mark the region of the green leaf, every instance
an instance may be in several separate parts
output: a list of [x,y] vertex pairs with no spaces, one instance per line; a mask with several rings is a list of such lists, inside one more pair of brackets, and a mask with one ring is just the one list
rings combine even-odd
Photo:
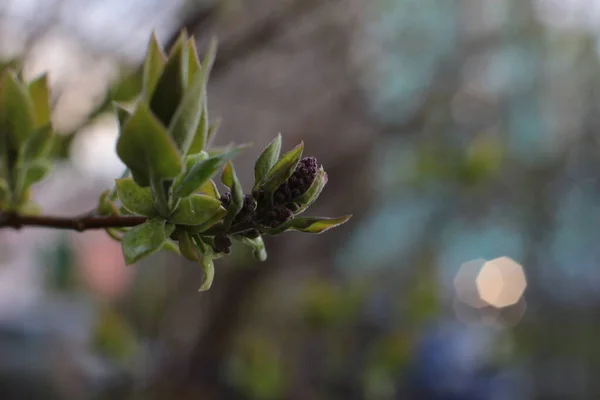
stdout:
[[179,252],[179,247],[177,243],[169,239],[167,239],[164,244],[162,248],[162,250],[165,250],[181,255],[180,250]]
[[271,194],[292,175],[302,155],[304,146],[303,141],[299,145],[282,156],[280,160],[274,165],[265,179],[263,186],[266,193]]
[[45,178],[49,174],[52,169],[53,165],[50,160],[42,159],[26,164],[24,168],[25,171],[23,185],[22,189],[24,190],[33,184],[39,182]]
[[317,175],[308,190],[301,196],[294,201],[300,204],[300,208],[295,212],[296,216],[306,210],[309,206],[313,204],[319,196],[327,183],[328,177],[322,166],[320,168]]
[[194,154],[199,152],[203,150],[206,146],[209,131],[208,120],[208,101],[206,93],[206,89],[202,94],[203,98],[202,105],[201,116],[188,151],[188,154]]
[[230,227],[235,217],[243,207],[243,190],[233,167],[233,164],[229,161],[225,166],[222,176],[222,183],[228,187],[231,191],[231,201],[227,208],[227,216],[225,217],[224,224],[226,228]]
[[209,148],[211,149],[206,149],[206,152],[210,155],[208,156],[212,157],[227,153],[235,149],[244,149],[249,148],[253,146],[253,143],[245,143],[241,145],[236,145],[233,143],[231,143],[225,146],[213,147]]
[[26,88],[22,83],[18,81],[16,75],[11,71],[4,71],[0,80],[0,132],[7,136],[13,149],[19,149],[33,129],[35,121],[33,103]]
[[143,69],[143,83],[144,97],[147,99],[151,97],[165,66],[167,58],[162,50],[155,33],[153,32],[148,46]]
[[234,184],[235,170],[234,172],[233,166],[231,162],[227,162],[221,176],[221,180],[224,185],[230,189],[231,189]]
[[[183,154],[187,154],[193,142],[195,152],[204,148],[206,141],[206,128],[199,129],[199,125],[203,114],[207,117],[206,94],[206,87],[211,69],[216,55],[216,40],[213,39],[210,44],[209,49],[203,61],[201,68],[192,75],[190,73],[190,83],[177,109],[169,127],[170,134],[174,139]],[[194,52],[195,58],[195,45],[188,49]],[[206,119],[202,124],[207,124]],[[195,65],[195,61],[190,64]]]
[[6,180],[2,178],[0,178],[0,206],[6,206],[6,204],[10,201],[11,195],[10,189],[8,184]]
[[218,118],[209,126],[208,130],[206,142],[209,143],[215,136],[221,124],[221,120],[222,119]]
[[220,194],[217,187],[215,183],[212,179],[209,179],[203,184],[198,188],[198,191],[205,194],[210,196],[216,199],[220,199]]
[[127,121],[117,143],[117,153],[125,165],[130,169],[135,180],[141,186],[145,187],[151,176],[156,179],[166,179],[175,177],[180,173],[182,168],[180,156],[172,140],[163,125],[154,117],[146,104],[140,102],[135,112]]
[[199,289],[200,292],[208,290],[211,288],[214,278],[214,264],[213,260],[209,254],[204,254],[201,259],[201,265],[204,271],[204,275],[201,286]]
[[133,213],[129,210],[123,206],[122,206],[117,210],[120,211],[116,214],[125,215],[136,215]]
[[210,75],[215,61],[218,45],[217,39],[213,37],[210,41],[208,49],[203,59],[201,68],[203,72],[207,79]]
[[113,228],[106,228],[105,231],[112,239],[118,242],[121,242],[123,238],[119,229]]
[[181,199],[178,206],[169,219],[170,222],[177,225],[199,225],[207,221],[217,213],[221,207],[221,203],[220,201],[209,196],[197,194],[194,194]]
[[336,218],[324,217],[300,217],[292,219],[288,221],[279,227],[268,232],[270,234],[276,234],[288,231],[298,231],[308,233],[321,233],[338,226],[348,221],[353,215],[348,215]]
[[208,153],[202,151],[198,153],[186,156],[185,160],[186,164],[186,171],[190,170],[194,165],[201,161],[207,160],[209,157]]
[[36,203],[32,201],[27,201],[19,206],[18,209],[19,213],[23,215],[39,215],[43,212],[42,211],[41,207]]
[[149,188],[143,188],[136,184],[132,178],[115,179],[115,181],[117,194],[123,205],[127,210],[135,214],[150,217],[158,216],[154,206],[151,191]]
[[120,104],[115,102],[113,104],[118,120],[119,130],[121,133],[127,121],[131,116],[132,114],[125,108]]
[[126,265],[130,265],[145,257],[158,251],[162,248],[170,234],[174,231],[174,226],[165,224],[165,220],[159,219],[150,219],[143,223],[133,228],[124,235],[122,241],[122,249]]
[[201,233],[205,231],[221,221],[227,214],[227,210],[223,207],[219,207],[219,208],[215,214],[203,223],[199,225],[189,227],[188,230],[191,233],[196,234]]
[[196,73],[201,69],[201,65],[198,56],[198,54],[194,37],[190,37],[186,44],[188,47],[188,56],[189,54],[188,63],[189,61],[188,68],[188,78],[190,82]]
[[165,126],[169,126],[181,101],[184,96],[186,90],[188,77],[188,48],[185,44],[186,36],[182,31],[182,33],[169,54],[168,60],[160,77],[156,84],[155,90],[150,99],[150,108],[154,114]]
[[150,187],[151,183],[151,182],[150,178],[146,172],[142,171],[138,171],[129,167],[131,175],[135,182],[141,187]]
[[254,239],[252,239],[245,237],[236,235],[235,238],[242,242],[244,244],[250,247],[253,251],[253,255],[256,260],[263,262],[267,260],[267,254],[263,239],[260,236]]
[[51,124],[47,124],[34,130],[25,141],[23,145],[23,159],[26,161],[30,161],[47,155],[51,147],[52,133],[53,133]]
[[183,197],[188,196],[196,191],[201,186],[218,172],[219,169],[228,161],[232,159],[242,152],[246,147],[238,147],[225,153],[215,156],[213,156],[206,160],[200,161],[194,165],[187,171],[181,181],[177,183],[174,189],[174,193],[176,197]]
[[39,128],[50,124],[51,120],[50,95],[48,84],[48,77],[46,73],[40,76],[29,83],[28,87],[28,91],[33,104],[35,127]]
[[196,134],[203,110],[203,103],[205,103],[206,94],[205,90],[206,78],[201,71],[196,73],[190,85],[183,96],[180,103],[177,108],[169,126],[169,133],[174,140],[182,154],[187,154]]
[[200,257],[190,236],[188,232],[183,230],[180,230],[177,235],[178,241],[179,250],[182,255],[191,261],[198,261]]
[[278,134],[269,144],[263,151],[257,160],[254,167],[254,176],[255,180],[254,191],[259,187],[263,180],[269,173],[279,158],[281,149],[282,141],[281,134]]

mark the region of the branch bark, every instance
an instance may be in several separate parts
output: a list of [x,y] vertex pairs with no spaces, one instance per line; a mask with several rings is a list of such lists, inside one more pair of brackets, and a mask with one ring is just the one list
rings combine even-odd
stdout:
[[74,217],[42,216],[32,216],[20,215],[16,213],[0,213],[0,228],[7,228],[20,229],[24,227],[40,227],[67,230],[73,230],[81,232],[86,230],[129,227],[133,227],[144,223],[147,219],[146,217],[134,216],[119,216],[115,215],[107,216],[92,216],[88,215],[84,216]]

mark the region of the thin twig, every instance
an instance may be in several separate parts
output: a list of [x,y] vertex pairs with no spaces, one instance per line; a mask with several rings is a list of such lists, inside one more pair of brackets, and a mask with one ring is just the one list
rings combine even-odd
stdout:
[[48,228],[81,231],[96,229],[101,229],[127,227],[133,227],[144,223],[147,219],[146,217],[136,216],[120,216],[116,215],[106,216],[88,216],[68,217],[46,216],[33,216],[19,215],[15,213],[0,213],[0,228],[7,228],[20,229],[24,227],[44,227]]

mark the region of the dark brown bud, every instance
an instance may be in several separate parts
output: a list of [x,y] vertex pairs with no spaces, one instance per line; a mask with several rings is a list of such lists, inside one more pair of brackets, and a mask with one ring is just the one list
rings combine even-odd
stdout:
[[230,204],[231,200],[231,193],[229,192],[225,192],[220,198],[220,200],[223,206],[226,207]]
[[260,236],[260,232],[259,231],[255,229],[251,229],[251,230],[245,232],[243,235],[244,236],[251,239],[255,239],[259,237]]
[[231,251],[231,247],[232,243],[230,238],[224,233],[220,233],[216,235],[215,234],[213,248],[215,252],[229,254]]

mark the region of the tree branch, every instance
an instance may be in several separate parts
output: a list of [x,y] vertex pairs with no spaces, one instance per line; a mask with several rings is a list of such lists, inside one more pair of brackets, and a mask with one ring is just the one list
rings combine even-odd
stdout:
[[20,215],[16,213],[0,213],[0,228],[7,228],[20,229],[23,227],[41,227],[57,229],[81,231],[96,229],[131,227],[139,225],[145,222],[147,218],[138,216],[119,216],[115,215],[107,216],[95,216],[87,215],[76,217],[38,216],[30,216]]

